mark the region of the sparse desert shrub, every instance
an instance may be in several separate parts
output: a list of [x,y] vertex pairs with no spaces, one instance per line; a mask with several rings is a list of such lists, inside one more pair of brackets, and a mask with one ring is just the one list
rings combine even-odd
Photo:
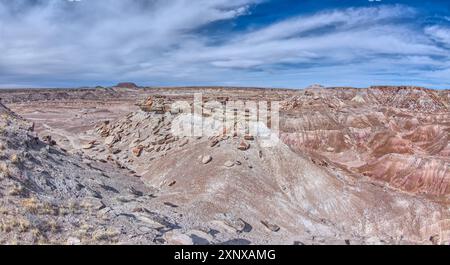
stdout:
[[29,198],[22,200],[21,204],[26,211],[30,213],[37,214],[39,210],[40,206],[40,204],[36,198]]
[[71,201],[71,203],[70,201],[67,207],[66,212],[70,214],[75,214],[80,212],[80,209],[81,207],[79,203],[75,201]]
[[13,187],[9,189],[8,194],[8,195],[13,196],[19,196],[23,194],[24,190],[23,186],[19,184],[15,185]]
[[74,237],[79,238],[81,242],[84,242],[88,244],[92,244],[92,236],[90,231],[92,228],[91,226],[87,225],[83,226],[81,226],[80,229],[74,231]]
[[29,198],[22,200],[21,204],[26,211],[33,214],[47,215],[51,215],[55,216],[59,215],[59,211],[57,207],[56,207],[50,203],[46,202],[41,202],[35,198]]
[[63,205],[60,205],[58,208],[59,215],[64,215],[75,214],[79,213],[79,204],[76,203],[72,201],[69,201],[69,202]]
[[50,203],[46,202],[45,202],[41,204],[40,211],[39,213],[41,214],[50,215],[56,216],[59,215],[59,208],[54,205]]
[[41,223],[36,227],[42,232],[47,232],[56,233],[60,232],[61,227],[60,226],[55,220],[41,220]]
[[12,231],[14,226],[12,220],[3,218],[0,221],[0,231],[3,232],[8,233]]
[[12,218],[2,218],[0,221],[0,231],[8,233],[13,231],[17,231],[21,233],[27,232],[31,228],[31,224],[28,220],[21,217],[17,217],[15,216]]
[[47,223],[49,231],[54,232],[52,233],[59,232],[61,230],[61,226],[54,220],[51,220]]
[[80,228],[87,231],[88,230],[92,228],[92,225],[85,223],[84,223],[80,225]]
[[79,226],[79,230],[77,232],[79,237],[83,238],[87,237],[90,233],[90,232],[93,228],[94,227],[86,223],[84,223]]
[[45,244],[46,242],[45,236],[44,235],[39,229],[35,228],[31,230],[31,234],[33,238],[33,243]]
[[11,175],[11,173],[7,164],[3,162],[1,163],[0,164],[0,179],[5,178],[9,178]]
[[17,226],[19,230],[19,232],[26,232],[30,229],[31,225],[29,221],[25,219],[19,219],[17,222]]
[[2,206],[0,206],[0,215],[5,216],[9,213],[9,210],[5,208]]
[[16,164],[16,165],[20,163],[21,161],[21,159],[18,154],[15,154],[11,155],[10,159],[11,163]]
[[108,228],[105,230],[101,229],[94,231],[94,233],[92,235],[93,240],[98,241],[116,242],[117,240],[117,238],[116,238],[120,233],[118,229],[114,228],[110,227],[112,228]]

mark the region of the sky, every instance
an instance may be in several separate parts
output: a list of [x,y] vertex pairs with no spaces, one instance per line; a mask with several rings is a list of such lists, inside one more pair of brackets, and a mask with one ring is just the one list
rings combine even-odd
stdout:
[[0,0],[0,88],[31,87],[59,87],[110,86],[123,81],[130,81],[144,86],[241,86],[303,88],[310,85],[367,87],[373,85],[413,85],[434,88],[450,88],[450,1],[380,0],[88,0]]

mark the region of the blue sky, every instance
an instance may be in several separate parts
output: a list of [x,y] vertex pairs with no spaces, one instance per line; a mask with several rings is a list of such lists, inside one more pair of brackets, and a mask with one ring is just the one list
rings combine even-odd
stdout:
[[121,81],[131,81],[148,86],[217,85],[302,88],[316,83],[328,86],[415,85],[436,88],[450,88],[450,1],[383,0],[379,1],[357,0],[157,0],[0,0],[0,87],[72,87],[101,85],[108,86]]

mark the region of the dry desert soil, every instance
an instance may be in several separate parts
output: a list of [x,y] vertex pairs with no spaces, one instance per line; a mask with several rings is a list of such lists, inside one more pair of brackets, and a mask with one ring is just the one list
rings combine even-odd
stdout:
[[[0,90],[0,244],[288,244],[449,244],[450,236],[450,91],[413,87],[327,88],[315,86],[299,90],[221,87],[145,88],[123,85],[119,87],[75,89],[30,89]],[[223,130],[216,134],[186,135],[175,130],[196,121],[190,110],[203,109],[200,117],[209,124],[221,118],[211,113],[231,102],[268,102],[268,123],[257,123],[271,138],[254,135],[249,131],[243,134]],[[251,117],[250,106],[245,113],[237,112],[230,128],[245,127]],[[188,102],[188,112],[174,104],[181,101]],[[194,93],[203,93],[201,102],[194,103]]]

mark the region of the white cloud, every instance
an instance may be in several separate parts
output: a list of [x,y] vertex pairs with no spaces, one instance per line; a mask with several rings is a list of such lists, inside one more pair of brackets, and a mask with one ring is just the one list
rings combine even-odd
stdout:
[[312,30],[323,28],[328,26],[332,26],[342,30],[345,29],[349,30],[353,27],[362,27],[366,26],[370,27],[385,22],[385,20],[391,20],[397,18],[414,16],[415,12],[413,9],[402,6],[394,6],[387,8],[351,8],[343,10],[337,10],[325,12],[321,12],[313,15],[302,17],[296,17],[279,22],[262,29],[258,30],[246,35],[246,36],[238,41],[245,41],[243,42],[255,43],[277,39],[290,38]]
[[[450,43],[448,29],[437,26],[422,29],[400,21],[417,15],[413,9],[395,5],[364,8],[353,8],[323,12],[311,15],[294,17],[252,30],[236,31],[215,40],[198,30],[214,22],[235,19],[248,13],[252,5],[262,0],[174,0],[170,1],[158,0],[96,0],[73,2],[56,0],[40,1],[35,7],[30,7],[25,0],[10,1],[0,0],[0,87],[9,84],[61,85],[94,84],[99,81],[106,85],[121,80],[129,80],[151,84],[224,84],[270,86],[301,86],[307,82],[343,82],[343,76],[356,78],[348,83],[361,84],[376,81],[398,81],[392,73],[402,77],[411,71],[426,76],[424,68],[433,67],[438,70],[450,68],[448,61],[448,49],[435,42]],[[438,82],[450,82],[448,77]]]
[[430,26],[425,28],[425,33],[430,36],[433,40],[444,43],[449,46],[450,46],[450,27],[446,27],[435,25],[434,26]]

